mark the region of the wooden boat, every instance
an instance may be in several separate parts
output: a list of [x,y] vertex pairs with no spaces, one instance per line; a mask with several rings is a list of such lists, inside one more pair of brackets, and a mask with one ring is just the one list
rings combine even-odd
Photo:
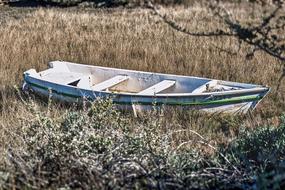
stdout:
[[39,94],[46,96],[50,96],[57,99],[70,102],[87,99],[92,101],[99,97],[102,98],[111,98],[114,104],[133,108],[140,104],[141,107],[158,106],[182,106],[188,109],[197,109],[212,112],[241,113],[245,113],[249,110],[253,110],[257,105],[270,90],[268,87],[258,85],[241,83],[187,76],[146,72],[86,65],[60,61],[54,61],[49,63],[49,69],[39,72],[32,68],[24,73],[24,80],[23,89],[29,89]]

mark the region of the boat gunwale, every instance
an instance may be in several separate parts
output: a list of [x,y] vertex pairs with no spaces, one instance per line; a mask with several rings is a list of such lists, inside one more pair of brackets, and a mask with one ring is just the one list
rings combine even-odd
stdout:
[[[33,76],[29,75],[25,75],[24,81],[31,85],[37,85],[47,89],[50,87],[46,86],[46,87],[26,80],[30,78],[46,83],[50,83],[52,85],[56,85],[70,88],[76,90],[81,90],[88,91],[96,93],[104,93],[108,95],[130,96],[134,97],[153,98],[153,97],[160,98],[173,98],[190,97],[188,98],[195,97],[206,97],[213,96],[217,97],[220,96],[239,95],[251,93],[266,93],[266,94],[270,91],[270,87],[258,87],[246,89],[242,89],[225,91],[214,92],[202,93],[192,94],[194,93],[179,93],[165,94],[145,95],[140,95],[133,93],[118,93],[110,91],[111,92],[105,91],[96,91],[88,89],[81,88],[74,86],[67,85],[46,80]],[[59,90],[57,89],[51,89],[54,90]],[[75,94],[70,94],[73,95]]]
[[[135,104],[142,105],[157,105],[184,106],[201,106],[222,105],[226,105],[243,103],[248,102],[252,102],[257,101],[257,103],[261,101],[264,97],[266,94],[263,96],[259,96],[261,95],[255,93],[253,94],[245,94],[241,96],[233,96],[230,98],[224,98],[216,100],[206,100],[199,102],[194,101],[189,102],[185,102],[181,101],[181,102],[166,101],[162,99],[163,100],[157,101],[144,101],[140,100],[122,101],[114,99],[113,100],[114,104],[125,105],[131,105]],[[59,92],[55,90],[51,90],[52,95],[54,93],[61,96],[66,96],[70,98],[80,99],[84,97],[84,96],[73,95],[60,92]],[[86,98],[92,101],[95,100],[91,97],[86,96],[85,99]],[[38,86],[34,86],[35,88],[39,88],[41,89],[42,88]],[[48,90],[49,89],[44,87],[43,86],[44,90]]]

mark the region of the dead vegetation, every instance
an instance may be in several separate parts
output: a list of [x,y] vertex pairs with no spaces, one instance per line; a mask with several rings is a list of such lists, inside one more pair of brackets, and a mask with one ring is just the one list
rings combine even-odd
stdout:
[[[131,137],[136,137],[136,134],[149,132],[141,129],[154,125],[153,134],[173,134],[167,145],[175,149],[184,150],[195,149],[205,156],[218,155],[228,168],[220,168],[237,174],[230,161],[230,164],[220,155],[217,147],[226,146],[237,137],[241,128],[253,128],[266,125],[278,126],[280,122],[279,117],[285,109],[284,99],[285,85],[282,84],[277,92],[278,80],[282,72],[282,62],[262,52],[256,52],[252,59],[248,60],[246,56],[251,49],[245,45],[241,45],[239,52],[235,51],[240,44],[233,39],[220,36],[212,38],[195,38],[176,31],[169,27],[158,17],[146,9],[97,9],[73,10],[53,9],[35,9],[18,17],[7,16],[0,28],[0,119],[1,126],[0,131],[1,168],[6,168],[18,166],[7,160],[7,154],[20,160],[23,156],[21,149],[42,147],[46,149],[49,145],[39,142],[44,139],[55,140],[50,135],[37,132],[39,138],[35,145],[27,144],[22,142],[23,138],[28,138],[29,143],[33,136],[22,131],[25,125],[30,131],[32,126],[47,127],[51,119],[57,127],[65,119],[60,116],[70,109],[58,104],[47,105],[44,101],[33,102],[38,112],[33,111],[27,104],[22,102],[16,88],[21,85],[23,71],[32,68],[39,70],[47,67],[47,62],[53,60],[60,60],[130,69],[198,76],[267,85],[272,88],[271,93],[262,101],[253,114],[240,117],[209,115],[193,112],[184,113],[175,111],[158,116],[159,122],[153,117],[147,116],[135,119],[129,114],[119,115],[129,122]],[[222,23],[208,14],[207,9],[198,5],[189,7],[175,7],[161,8],[162,12],[171,13],[170,16],[189,29],[209,31],[225,27]],[[247,22],[254,22],[258,18],[262,17],[262,6],[257,5],[253,7],[242,4],[225,4],[235,18]],[[57,187],[49,176],[45,177],[42,173],[37,173],[42,180],[49,180],[40,182],[25,180],[31,174],[27,168],[10,168],[20,180],[17,185],[28,183],[27,188],[52,187]],[[136,163],[144,160],[137,159],[121,163],[120,159],[117,164],[131,164],[130,168],[137,167]],[[110,151],[117,147],[104,142],[108,151],[103,153],[109,156]],[[56,177],[63,176],[65,185],[71,183],[64,173],[59,173]],[[160,139],[150,146],[158,148],[163,141]],[[54,145],[52,154],[58,151],[62,151],[61,147]],[[39,122],[39,118],[35,118],[37,113],[48,120]],[[206,174],[200,171],[193,173],[192,181],[200,174]],[[204,141],[191,132],[192,131],[202,134]],[[160,172],[146,179],[155,180],[155,175],[164,176]],[[30,169],[39,169],[37,165],[29,165]],[[172,175],[169,179],[185,179]],[[174,169],[163,164],[168,172]],[[109,176],[103,179],[112,179],[112,171]],[[184,159],[191,159],[195,152]],[[208,166],[217,167],[220,162]],[[116,172],[120,172],[116,166],[112,166]],[[115,136],[110,142],[117,143]],[[150,155],[133,153],[135,156]],[[73,156],[71,164],[78,158]],[[105,123],[101,123],[99,127],[105,127]],[[64,164],[63,170],[70,167]],[[214,174],[208,171],[207,175],[211,176]],[[61,129],[55,133],[62,134]],[[98,157],[100,163],[105,161]],[[180,181],[177,187],[184,187],[180,183]],[[29,152],[30,156],[37,153]],[[33,121],[30,126],[27,121]],[[75,179],[82,174],[76,174]],[[36,157],[44,161],[43,157]],[[207,143],[215,148],[208,147]],[[141,173],[143,169],[138,166]],[[152,140],[147,138],[142,141]],[[63,157],[58,158],[63,162]],[[124,179],[120,178],[122,184]],[[150,172],[151,168],[146,169]],[[100,133],[105,131],[101,129]]]

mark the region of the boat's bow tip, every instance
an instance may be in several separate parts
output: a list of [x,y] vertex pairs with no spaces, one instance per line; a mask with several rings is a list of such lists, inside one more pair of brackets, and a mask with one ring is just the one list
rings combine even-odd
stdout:
[[267,85],[266,85],[262,87],[266,88],[265,89],[266,93],[269,93],[271,91],[271,87],[270,87]]

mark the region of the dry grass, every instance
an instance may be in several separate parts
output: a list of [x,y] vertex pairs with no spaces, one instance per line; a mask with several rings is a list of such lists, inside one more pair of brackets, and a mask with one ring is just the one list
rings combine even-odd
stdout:
[[[130,69],[198,76],[227,80],[261,84],[270,86],[273,90],[261,103],[255,111],[253,116],[238,117],[205,115],[200,113],[192,112],[187,113],[177,112],[165,113],[160,119],[159,129],[161,133],[170,133],[176,130],[187,131],[173,135],[173,147],[178,146],[194,138],[190,130],[199,131],[213,146],[222,143],[226,144],[236,137],[240,127],[255,127],[260,125],[272,124],[277,126],[279,122],[278,116],[285,110],[284,98],[285,86],[281,85],[280,91],[276,93],[277,81],[281,74],[281,62],[261,52],[257,53],[253,59],[247,60],[245,56],[250,47],[242,46],[238,52],[238,43],[233,39],[220,37],[212,38],[194,38],[177,32],[171,29],[148,11],[150,10],[138,9],[127,10],[123,9],[89,10],[35,9],[16,17],[6,11],[20,13],[19,9],[0,10],[1,14],[6,15],[5,20],[0,23],[0,139],[2,154],[11,146],[21,147],[21,141],[14,136],[23,124],[20,118],[33,119],[34,115],[27,109],[25,104],[21,101],[14,87],[21,85],[23,71],[32,68],[39,70],[47,68],[47,61],[60,60]],[[176,7],[161,10],[167,12],[183,25],[196,30],[209,30],[224,26],[209,15],[205,9],[197,5],[189,8]],[[235,17],[245,22],[254,21],[261,17],[261,8],[255,9],[245,6],[240,7],[227,5]],[[134,128],[134,133],[145,123],[149,122],[153,117],[146,115],[146,118],[134,119],[129,115],[125,115],[139,128]],[[57,119],[66,109],[59,104],[52,105],[50,114]],[[46,104],[38,101],[37,106],[41,109],[46,110]],[[192,145],[197,149],[204,148],[201,144]],[[212,153],[214,149],[206,148],[206,153]],[[224,50],[236,53],[229,53]],[[0,162],[1,166],[5,162]]]
[[[25,108],[21,106],[13,88],[14,85],[21,86],[23,71],[33,67],[39,70],[46,68],[48,60],[66,60],[75,62],[139,70],[200,76],[228,80],[269,85],[273,90],[256,109],[254,118],[257,123],[267,122],[276,124],[276,118],[284,109],[284,85],[281,86],[280,92],[276,93],[277,80],[281,73],[281,63],[265,54],[259,52],[251,61],[244,58],[249,47],[243,47],[235,54],[225,53],[221,48],[234,52],[238,49],[236,40],[228,38],[195,38],[173,31],[147,10],[142,9],[126,10],[121,9],[107,10],[74,11],[57,9],[37,9],[22,18],[12,18],[0,27],[0,68],[0,86],[1,100],[0,105],[1,113],[0,120],[5,128],[11,125],[18,126],[17,116],[25,117]],[[163,9],[168,12],[183,25],[196,30],[208,30],[224,26],[208,15],[205,9],[197,6],[185,9],[180,7]],[[250,8],[240,10],[233,6],[230,10],[236,18],[246,21],[255,19],[261,16],[257,11],[248,15],[244,13],[251,13]],[[191,126],[203,131],[204,122],[197,122],[197,126]],[[190,124],[186,116],[180,124],[185,127]],[[245,125],[252,125],[252,121],[248,119],[244,121]],[[218,135],[212,133],[213,138]],[[212,130],[207,132],[211,134]]]

